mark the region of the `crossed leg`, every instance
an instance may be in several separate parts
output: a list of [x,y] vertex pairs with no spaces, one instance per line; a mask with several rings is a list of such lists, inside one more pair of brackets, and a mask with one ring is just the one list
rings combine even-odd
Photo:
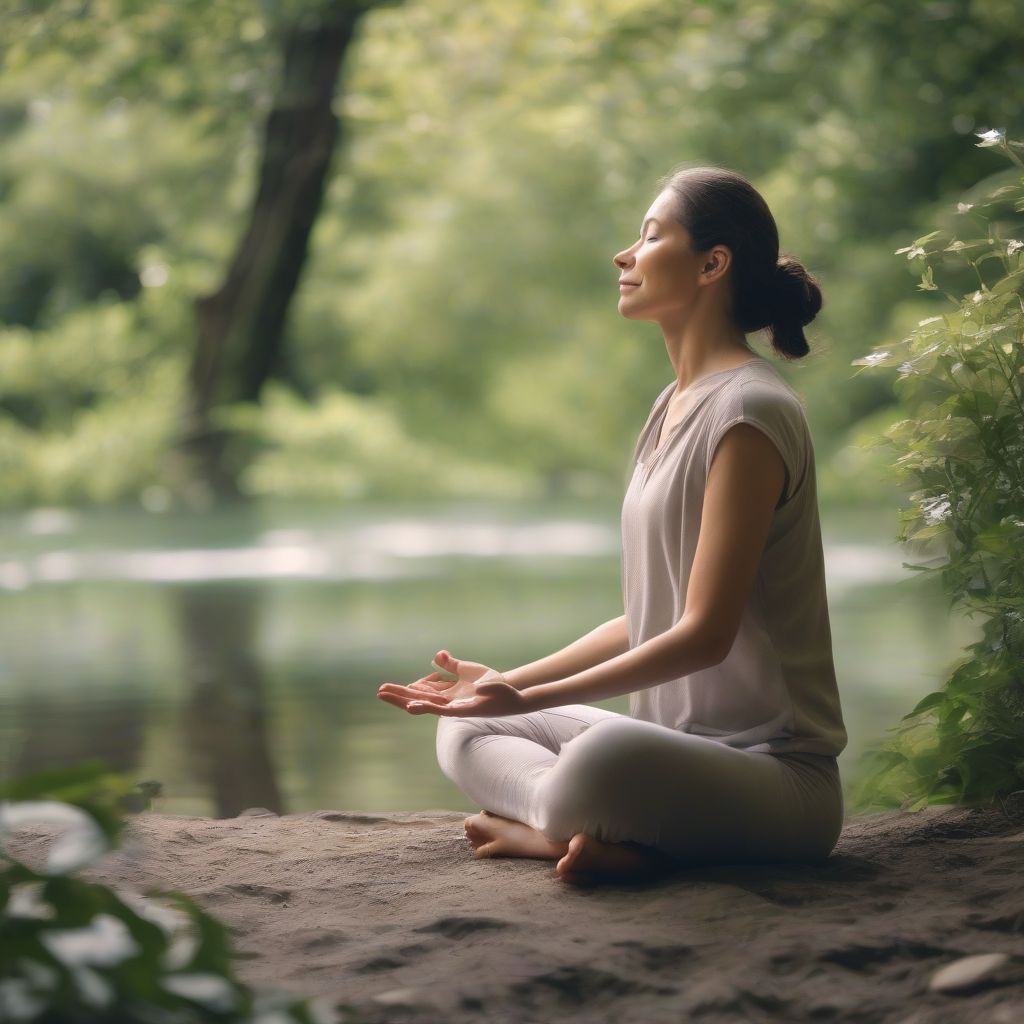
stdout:
[[523,715],[494,718],[438,718],[437,753],[442,771],[485,810],[466,819],[466,833],[478,856],[522,856],[556,860],[556,873],[565,881],[586,884],[602,877],[628,878],[648,876],[690,860],[725,859],[814,860],[828,855],[841,829],[843,810],[841,788],[834,760],[813,757],[800,761],[730,748],[718,742],[587,705],[571,705]]

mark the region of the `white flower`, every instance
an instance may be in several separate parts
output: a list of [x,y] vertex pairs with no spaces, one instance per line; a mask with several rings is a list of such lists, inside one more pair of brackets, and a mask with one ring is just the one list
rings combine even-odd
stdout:
[[975,204],[971,203],[967,203],[959,202],[957,205],[957,212],[962,214],[968,211],[973,208]]
[[974,133],[983,140],[976,145],[981,148],[1003,144],[1005,140],[1005,129],[992,129],[984,133],[978,132]]
[[852,365],[874,365],[889,357],[890,353],[887,351],[872,353],[863,357],[852,361]]
[[908,246],[895,251],[894,254],[900,254],[906,252],[908,260],[915,258],[916,256],[925,255],[926,251],[923,247],[917,246]]
[[1012,255],[1017,251],[1024,248],[1024,242],[1014,239],[1008,240],[1007,249],[1007,255]]
[[922,502],[922,508],[925,513],[926,519],[929,525],[934,525],[940,523],[948,516],[950,509],[950,503],[947,496],[942,495]]

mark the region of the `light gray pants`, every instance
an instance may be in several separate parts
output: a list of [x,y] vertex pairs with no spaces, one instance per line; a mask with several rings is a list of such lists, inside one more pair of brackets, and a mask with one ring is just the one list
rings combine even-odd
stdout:
[[817,861],[826,859],[839,838],[844,816],[844,801],[836,758],[819,755],[756,753],[582,703],[505,717],[439,717],[435,745],[442,772],[482,809],[529,824],[551,840],[565,842],[580,831],[606,842],[632,842],[655,847],[682,861]]

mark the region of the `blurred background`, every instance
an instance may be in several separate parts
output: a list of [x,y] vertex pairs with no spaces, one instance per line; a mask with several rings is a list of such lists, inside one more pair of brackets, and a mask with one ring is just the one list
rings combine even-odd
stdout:
[[[1022,26],[1013,0],[680,4],[663,0],[426,0],[384,4],[301,0],[138,5],[128,0],[5,3],[0,37],[0,778],[99,757],[135,778],[163,784],[156,811],[227,816],[256,805],[284,813],[315,809],[474,809],[435,765],[435,717],[412,717],[376,699],[377,685],[421,677],[438,649],[503,669],[539,658],[621,613],[619,513],[634,444],[656,394],[674,378],[658,326],[620,318],[614,253],[633,243],[660,176],[681,162],[718,164],[744,172],[768,200],[782,244],[821,280],[826,306],[808,331],[811,355],[783,365],[760,334],[749,338],[805,399],[815,448],[836,667],[850,740],[839,767],[852,780],[859,755],[937,684],[978,629],[905,565],[921,555],[895,540],[903,494],[892,478],[893,452],[869,444],[902,416],[889,370],[852,362],[948,306],[944,295],[922,290],[902,248],[1003,165],[975,145],[976,133],[1021,120]],[[627,696],[600,704],[628,713]]]

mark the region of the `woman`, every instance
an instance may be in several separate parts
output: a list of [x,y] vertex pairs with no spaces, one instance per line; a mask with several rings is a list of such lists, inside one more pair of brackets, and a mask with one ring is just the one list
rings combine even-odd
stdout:
[[[558,878],[574,884],[647,876],[683,864],[742,860],[811,861],[827,858],[841,831],[845,807],[836,758],[846,743],[831,646],[813,450],[801,399],[772,365],[748,346],[746,334],[767,328],[776,353],[791,360],[809,352],[803,330],[822,307],[820,287],[797,260],[780,256],[777,226],[761,195],[739,173],[716,167],[683,167],[662,178],[636,242],[613,258],[620,272],[619,314],[660,325],[675,378],[658,396],[638,440],[622,511],[622,579],[625,613],[548,657],[504,672],[439,651],[436,664],[458,678],[450,684],[436,671],[407,686],[383,683],[378,696],[411,714],[438,714],[437,753],[441,770],[485,810],[464,821],[475,856],[521,856],[555,860]],[[630,693],[629,716],[586,703]]]

